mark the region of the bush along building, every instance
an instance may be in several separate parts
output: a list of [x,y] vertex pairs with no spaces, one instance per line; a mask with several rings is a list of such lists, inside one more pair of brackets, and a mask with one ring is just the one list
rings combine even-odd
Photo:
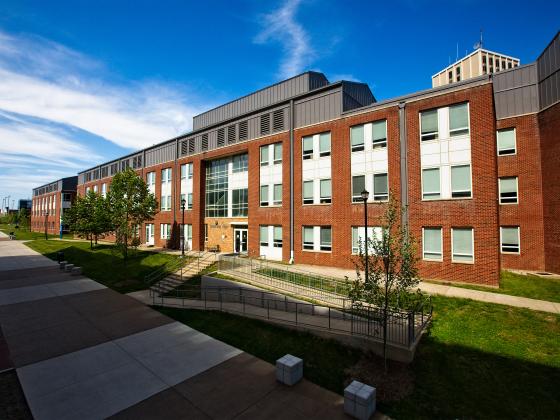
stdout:
[[31,211],[31,227],[33,231],[42,232],[46,231],[49,234],[57,235],[68,231],[67,227],[63,225],[61,221],[65,210],[71,207],[72,203],[76,197],[77,189],[78,176],[63,178],[37,188],[33,189]]
[[330,83],[322,73],[308,72],[263,89],[194,117],[192,132],[79,173],[77,192],[83,195],[90,189],[105,193],[114,174],[130,166],[144,179],[161,204],[159,213],[139,230],[143,244],[169,247],[178,236],[182,219],[181,200],[185,199],[185,233],[187,249],[201,250],[210,248],[288,262],[353,268],[352,256],[358,252],[358,239],[365,236],[362,190],[369,191],[367,235],[380,234],[378,225],[390,193],[407,208],[404,222],[417,239],[420,275],[428,279],[498,285],[500,268],[560,272],[560,170],[556,164],[560,157],[560,38],[558,33],[535,62],[378,102],[366,84],[343,81]]

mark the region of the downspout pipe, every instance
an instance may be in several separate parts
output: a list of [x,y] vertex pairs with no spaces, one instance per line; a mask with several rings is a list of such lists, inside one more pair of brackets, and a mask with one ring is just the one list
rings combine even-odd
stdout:
[[290,102],[290,210],[290,255],[289,264],[294,264],[294,124],[294,103],[293,98]]
[[407,147],[406,111],[406,102],[401,102],[398,104],[399,114],[400,160],[400,177],[401,195],[402,219],[401,223],[405,229],[408,229],[409,222],[408,207],[408,182]]

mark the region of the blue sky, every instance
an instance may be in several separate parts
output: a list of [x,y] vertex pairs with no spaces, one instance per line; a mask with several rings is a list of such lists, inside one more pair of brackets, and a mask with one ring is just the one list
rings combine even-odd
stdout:
[[0,197],[11,195],[12,199],[30,197],[31,188],[190,130],[193,115],[252,91],[307,70],[323,71],[331,81],[343,79],[367,82],[378,100],[429,88],[432,75],[455,59],[458,44],[460,57],[471,50],[483,28],[485,48],[520,58],[523,64],[533,61],[559,29],[560,3],[545,1],[517,2],[493,2],[472,0],[446,1],[396,1],[392,2],[295,0],[267,1],[52,1],[1,0],[0,5],[0,192]]

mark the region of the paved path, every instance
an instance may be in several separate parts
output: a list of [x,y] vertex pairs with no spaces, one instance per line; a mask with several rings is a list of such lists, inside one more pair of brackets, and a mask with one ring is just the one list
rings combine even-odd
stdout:
[[62,272],[47,259],[29,250],[19,241],[9,241],[10,247],[0,247],[0,371],[11,367],[15,368],[34,419],[94,419],[110,417],[135,419],[152,418],[218,419],[225,418],[344,418],[342,397],[306,381],[290,388],[275,382],[274,366],[175,321],[131,298],[104,287],[85,277]]
[[[421,290],[429,293],[451,297],[465,298],[480,301],[517,307],[560,314],[560,303],[546,301],[497,293],[475,290],[452,286],[421,282],[419,286]],[[315,273],[319,275],[333,277],[342,279],[346,276],[350,278],[355,278],[356,274],[355,270],[349,270],[332,267],[326,267],[302,264],[297,264],[289,267],[289,271],[298,271]],[[286,265],[268,262],[268,266],[274,266],[280,269],[288,269]]]

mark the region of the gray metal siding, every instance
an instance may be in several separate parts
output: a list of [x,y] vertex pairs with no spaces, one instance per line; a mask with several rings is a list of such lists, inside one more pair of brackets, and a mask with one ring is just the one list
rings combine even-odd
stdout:
[[341,90],[338,89],[322,95],[305,99],[300,101],[295,102],[295,126],[296,128],[330,120],[339,117],[342,112],[342,103]]
[[560,31],[539,57],[537,60],[537,66],[539,85],[539,89],[540,109],[545,108],[559,101],[560,99]]
[[362,83],[348,82],[344,81],[342,86],[345,97],[349,97],[353,99],[353,101],[347,99],[343,105],[343,110],[346,111],[360,107],[369,105],[375,102],[375,99],[368,85]]
[[310,72],[312,73],[305,73],[253,93],[196,116],[193,119],[193,130],[198,130],[207,126],[215,124],[256,110],[263,107],[267,107],[279,102],[284,101],[292,97],[326,85],[329,83],[323,74]]
[[146,167],[155,165],[175,160],[176,154],[175,142],[171,142],[173,143],[168,143],[156,148],[145,151],[146,156],[145,159],[146,161],[143,166]]
[[537,112],[539,109],[537,87],[537,72],[535,63],[502,72],[493,74],[493,86],[496,114],[497,119],[509,118],[514,116]]

